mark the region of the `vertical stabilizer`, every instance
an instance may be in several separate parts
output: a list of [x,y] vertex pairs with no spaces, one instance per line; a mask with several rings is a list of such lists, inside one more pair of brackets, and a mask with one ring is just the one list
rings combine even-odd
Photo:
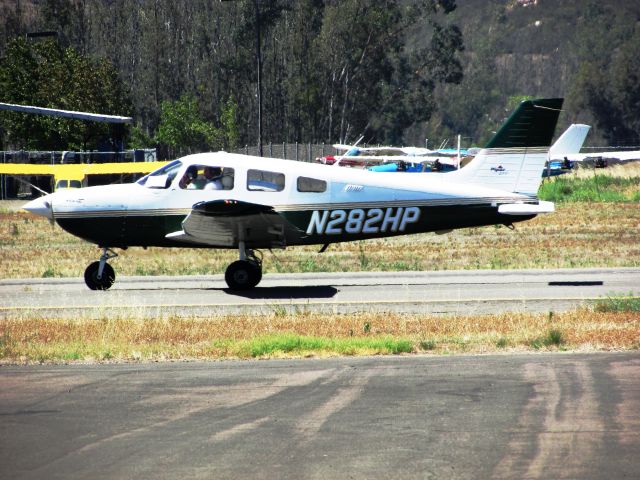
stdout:
[[535,196],[539,187],[556,125],[564,99],[537,99],[522,102],[488,143],[469,164],[460,170],[443,174],[450,181],[461,182],[489,187],[530,196]]

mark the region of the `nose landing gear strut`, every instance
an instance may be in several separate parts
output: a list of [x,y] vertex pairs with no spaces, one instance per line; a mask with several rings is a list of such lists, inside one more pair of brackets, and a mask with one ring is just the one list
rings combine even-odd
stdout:
[[115,271],[106,261],[119,255],[109,248],[103,248],[103,252],[99,260],[90,264],[85,270],[84,277],[86,285],[92,290],[106,290],[110,288],[115,281]]

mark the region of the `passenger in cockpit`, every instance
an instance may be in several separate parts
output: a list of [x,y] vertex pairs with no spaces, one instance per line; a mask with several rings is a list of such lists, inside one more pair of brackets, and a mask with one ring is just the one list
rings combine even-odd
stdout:
[[203,189],[206,190],[221,190],[224,188],[221,181],[222,175],[222,169],[219,167],[205,167],[204,171],[204,175],[206,182]]

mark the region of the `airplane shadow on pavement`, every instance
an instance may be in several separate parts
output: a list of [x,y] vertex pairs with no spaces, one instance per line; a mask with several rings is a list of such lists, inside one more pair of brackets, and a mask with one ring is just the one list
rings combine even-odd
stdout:
[[235,291],[228,289],[222,290],[228,294],[253,299],[287,299],[310,298],[330,298],[335,296],[338,291],[335,287],[319,285],[320,286],[296,286],[260,287],[256,287],[250,290],[242,291]]

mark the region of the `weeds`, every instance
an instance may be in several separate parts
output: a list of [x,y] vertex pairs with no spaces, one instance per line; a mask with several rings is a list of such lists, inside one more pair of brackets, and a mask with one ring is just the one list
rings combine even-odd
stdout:
[[42,273],[41,277],[44,278],[52,278],[58,276],[54,268],[50,267],[46,267],[48,268],[44,271]]
[[434,340],[424,340],[419,342],[419,346],[421,350],[428,351],[434,350],[436,348],[437,344]]
[[594,305],[594,310],[598,312],[640,312],[640,297],[636,297],[631,294],[627,296],[610,296],[605,299],[597,301]]
[[540,199],[556,202],[627,202],[634,201],[640,188],[640,177],[623,178],[611,176],[607,174],[598,174],[594,172],[591,176],[579,178],[568,175],[557,177],[543,184],[538,193]]
[[536,338],[529,343],[531,347],[537,350],[544,347],[558,347],[565,343],[565,340],[563,334],[560,330],[556,329],[550,329],[544,336]]

